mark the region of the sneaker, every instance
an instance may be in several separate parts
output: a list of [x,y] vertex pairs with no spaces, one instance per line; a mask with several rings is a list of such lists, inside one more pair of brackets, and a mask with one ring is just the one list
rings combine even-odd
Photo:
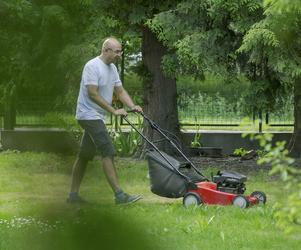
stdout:
[[68,202],[66,203],[75,204],[87,204],[88,202],[80,197],[79,195],[69,195],[69,196],[66,201]]
[[141,197],[143,196],[137,195],[130,195],[126,193],[123,193],[122,191],[122,193],[115,195],[115,204],[119,205],[120,204],[130,204],[135,202],[143,198]]

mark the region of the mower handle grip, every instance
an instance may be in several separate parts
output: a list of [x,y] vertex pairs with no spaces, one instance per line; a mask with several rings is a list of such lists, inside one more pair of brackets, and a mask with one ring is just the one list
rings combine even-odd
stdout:
[[[140,115],[144,116],[143,113],[135,110],[129,110],[125,111],[129,114],[132,113],[140,114]],[[127,117],[127,115],[122,115],[123,118]]]
[[138,113],[138,111],[134,110],[129,110],[125,112],[129,113]]
[[139,114],[143,116],[144,116],[143,112],[141,112],[134,110],[128,110],[125,112],[130,113],[134,113]]

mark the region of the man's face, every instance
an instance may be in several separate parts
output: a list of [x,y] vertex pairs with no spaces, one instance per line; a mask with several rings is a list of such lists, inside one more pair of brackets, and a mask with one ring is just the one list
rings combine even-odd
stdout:
[[111,44],[110,45],[106,50],[107,58],[110,63],[116,63],[121,57],[123,52],[122,49],[121,45],[118,43],[113,43]]

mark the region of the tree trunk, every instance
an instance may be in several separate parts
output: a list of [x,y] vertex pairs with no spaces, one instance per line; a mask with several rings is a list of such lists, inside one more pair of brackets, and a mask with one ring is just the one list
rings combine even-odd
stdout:
[[301,149],[301,79],[299,79],[295,81],[294,88],[294,133],[293,135],[289,146],[290,150],[290,155],[293,157],[298,158],[300,157]]
[[[142,42],[142,54],[144,70],[146,71],[143,84],[144,91],[143,96],[144,105],[143,109],[145,114],[163,129],[168,131],[177,136],[181,135],[180,134],[177,106],[177,97],[176,80],[167,77],[162,73],[161,62],[162,58],[167,52],[167,50],[161,42],[159,42],[154,33],[150,31],[147,27],[143,27]],[[162,139],[161,136],[150,128],[149,124],[145,120],[143,132],[149,138],[153,141]],[[156,144],[160,149],[171,154],[173,151],[169,144],[165,142]],[[144,154],[146,149],[150,147],[144,141],[140,154]]]

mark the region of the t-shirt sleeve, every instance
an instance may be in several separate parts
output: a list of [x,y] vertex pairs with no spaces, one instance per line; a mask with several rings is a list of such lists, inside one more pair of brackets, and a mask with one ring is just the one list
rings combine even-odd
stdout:
[[86,86],[87,85],[98,85],[98,75],[96,70],[95,67],[92,66],[94,65],[86,64],[83,70],[82,77],[83,84]]
[[115,65],[113,67],[114,76],[113,81],[115,87],[121,86],[122,84],[122,83],[120,79],[119,74]]

